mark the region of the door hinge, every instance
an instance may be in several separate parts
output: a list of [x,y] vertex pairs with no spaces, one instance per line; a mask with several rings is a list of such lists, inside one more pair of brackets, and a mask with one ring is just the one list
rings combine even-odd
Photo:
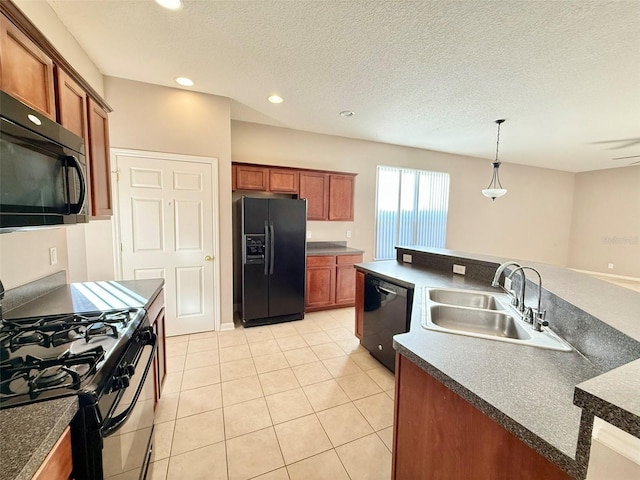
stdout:
[[114,172],[116,177],[116,182],[119,182],[120,178],[120,171],[119,169]]

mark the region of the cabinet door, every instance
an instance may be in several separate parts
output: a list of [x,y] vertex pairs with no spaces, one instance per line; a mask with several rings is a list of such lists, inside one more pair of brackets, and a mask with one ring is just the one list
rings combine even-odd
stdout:
[[307,265],[306,306],[312,309],[316,307],[321,307],[331,305],[335,302],[335,274],[336,268],[335,264],[336,260],[336,256],[309,256],[307,259]]
[[0,15],[0,88],[52,120],[56,121],[53,61],[32,41],[24,34],[8,19],[4,15]]
[[90,175],[91,197],[91,208],[93,216],[111,216],[113,211],[112,207],[110,162],[109,151],[109,136],[107,112],[102,109],[98,104],[89,97],[88,102],[88,110],[89,151],[88,160]]
[[335,303],[341,305],[354,305],[356,294],[356,281],[354,264],[362,261],[362,255],[340,255],[336,257],[337,268],[336,266],[336,282]]
[[323,173],[300,172],[300,182],[299,197],[307,200],[307,220],[327,220],[329,203],[328,194],[328,175]]
[[336,268],[336,283],[335,304],[353,304],[355,300],[355,268],[351,265],[338,265]]
[[355,306],[355,333],[356,337],[362,340],[363,332],[364,308],[364,296],[365,274],[360,271],[356,271]]
[[337,175],[331,174],[329,177],[329,208],[328,219],[336,221],[353,221],[354,176],[345,175]]
[[239,190],[248,190],[267,191],[269,186],[268,179],[268,168],[258,167],[253,167],[238,165],[236,168],[236,188]]
[[269,168],[269,191],[283,193],[292,193],[297,194],[299,189],[299,175],[298,171],[286,169],[281,169]]
[[87,121],[87,94],[76,82],[71,79],[69,75],[60,68],[56,68],[58,113],[58,122],[66,128],[86,140],[88,136]]
[[395,402],[393,479],[431,480],[448,479],[455,480],[478,479],[525,479],[570,480],[570,476],[493,420],[403,356],[396,354],[396,389]]

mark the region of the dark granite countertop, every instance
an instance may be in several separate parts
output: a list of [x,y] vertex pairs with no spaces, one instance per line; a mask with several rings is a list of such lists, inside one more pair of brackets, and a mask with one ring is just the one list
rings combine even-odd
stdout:
[[[6,313],[5,318],[19,318],[57,314],[92,312],[102,310],[132,307],[147,307],[161,290],[165,280],[159,279],[123,281],[92,282],[60,284],[66,276],[59,273],[41,280],[6,292],[10,305],[19,305]],[[29,480],[35,472],[74,416],[78,407],[77,397],[71,396],[18,407],[0,410],[0,480]],[[29,301],[29,292],[36,292],[38,296]],[[47,283],[50,289],[42,291],[42,283]]]
[[338,241],[334,242],[307,242],[307,256],[343,255],[356,255],[364,253],[364,251],[346,246],[346,242],[342,241]]
[[636,360],[578,385],[575,392],[575,403],[598,417],[635,436],[640,438],[640,360]]
[[[602,371],[578,351],[568,353],[428,330],[422,327],[422,287],[449,287],[493,291],[489,281],[479,281],[470,275],[464,276],[392,260],[357,264],[356,268],[402,285],[415,288],[410,333],[394,336],[394,348],[502,426],[576,478],[583,478],[586,472],[593,416],[582,417],[582,409],[573,403],[575,386],[579,384],[590,386]],[[566,270],[569,280],[563,280],[558,267],[540,266],[545,288],[563,290],[564,294],[575,300],[577,295],[568,295],[569,285],[575,272]],[[474,260],[498,264],[505,260],[492,257],[469,255]],[[606,390],[617,383],[613,377],[603,388],[615,398],[622,394],[615,389]],[[437,254],[464,259],[466,254],[439,250]],[[580,290],[587,281],[572,285]],[[597,286],[601,287],[606,284],[600,281]],[[615,303],[615,297],[609,301]]]
[[78,409],[77,397],[66,397],[24,406],[0,410],[0,480],[30,480],[71,421]]

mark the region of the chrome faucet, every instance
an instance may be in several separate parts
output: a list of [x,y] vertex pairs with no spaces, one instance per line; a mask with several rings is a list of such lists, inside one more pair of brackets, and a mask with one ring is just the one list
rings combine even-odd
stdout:
[[[501,264],[496,271],[493,280],[491,284],[494,287],[499,287],[503,289],[511,298],[511,304],[514,305],[522,314],[524,311],[524,292],[521,296],[522,301],[519,300],[514,290],[505,288],[499,281],[501,275],[506,268],[510,266],[514,266],[521,269],[521,265],[514,261],[509,261]],[[523,270],[519,270],[522,277],[523,285],[526,280]],[[507,278],[511,279],[511,275],[514,273],[512,272]]]
[[[517,270],[522,273],[522,285],[520,299],[522,307],[523,319],[524,320],[532,324],[532,328],[537,331],[542,331],[542,326],[548,326],[548,321],[545,320],[546,314],[546,310],[542,310],[541,305],[542,285],[542,281],[540,273],[535,268],[527,266],[519,266],[512,271],[511,271],[507,278],[511,278]],[[538,285],[538,290],[537,307],[533,312],[531,307],[525,307],[524,302],[526,280],[524,276],[524,270],[526,269],[531,270],[537,274],[539,280]]]
[[[535,268],[527,266],[522,266],[514,261],[509,261],[501,264],[496,271],[491,285],[494,287],[500,287],[511,296],[511,302],[521,314],[523,320],[531,324],[533,329],[537,331],[542,331],[542,327],[549,325],[545,319],[546,311],[541,309],[542,280],[540,274]],[[524,271],[526,269],[531,270],[538,275],[538,294],[537,309],[533,310],[532,308],[525,305],[525,300],[526,278]],[[513,276],[516,272],[520,273],[522,283],[519,296],[517,296],[514,290],[508,289],[499,283],[500,276],[508,266],[516,266],[505,278],[511,280]]]

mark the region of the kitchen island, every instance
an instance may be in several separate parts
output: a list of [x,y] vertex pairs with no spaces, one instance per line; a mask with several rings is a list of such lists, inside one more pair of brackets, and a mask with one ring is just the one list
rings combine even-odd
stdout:
[[[402,285],[415,288],[413,307],[409,332],[393,338],[400,362],[409,362],[424,374],[436,380],[563,472],[574,478],[584,478],[587,470],[594,410],[574,405],[575,386],[640,358],[640,334],[634,312],[640,311],[640,295],[562,268],[521,262],[536,267],[541,272],[544,286],[542,303],[551,327],[574,346],[575,350],[567,353],[429,330],[422,327],[423,287],[448,287],[498,292],[490,286],[496,267],[507,259],[458,253],[444,250],[398,247],[398,259],[411,254],[412,264],[395,261],[374,262],[356,265],[356,269]],[[396,381],[396,430],[394,434],[394,469],[397,474],[404,462],[424,458],[414,445],[403,445],[397,434],[406,421],[397,405],[402,403],[403,392],[398,390],[398,375]],[[466,276],[452,274],[452,263],[466,266]],[[532,305],[536,289],[528,284],[527,304]],[[484,458],[482,463],[503,462],[509,456],[505,450],[505,459]],[[615,379],[604,389],[615,392]],[[597,296],[600,301],[582,301]],[[616,400],[614,392],[607,401]],[[610,308],[614,315],[606,315]]]
[[[35,282],[7,291],[4,304],[7,309],[4,319],[16,319],[30,317],[43,317],[48,315],[92,312],[126,308],[148,308],[161,293],[164,281],[160,279],[112,282],[91,282],[66,284],[66,274],[62,271]],[[0,480],[27,480],[31,479],[72,420],[78,410],[78,399],[74,394],[0,410]],[[126,296],[117,292],[127,292]]]

